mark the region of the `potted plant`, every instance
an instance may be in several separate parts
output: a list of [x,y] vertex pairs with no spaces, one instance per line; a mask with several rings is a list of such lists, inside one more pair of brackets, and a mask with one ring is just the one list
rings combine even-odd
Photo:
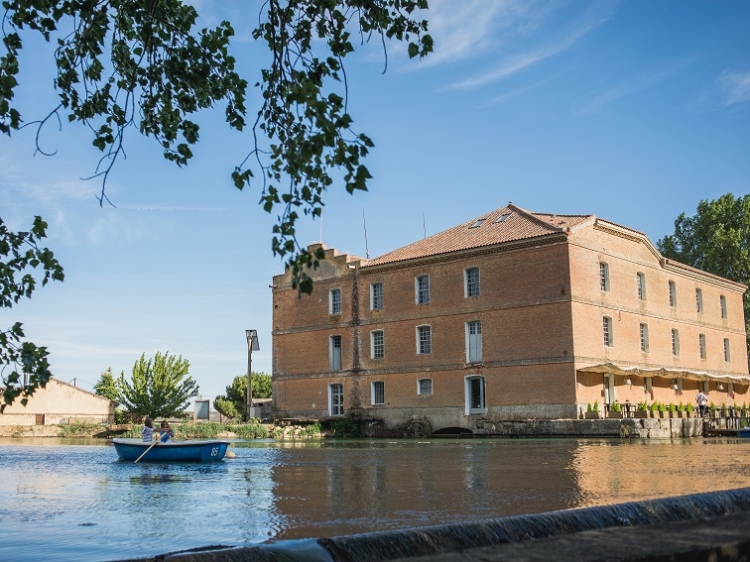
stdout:
[[658,409],[659,417],[662,418],[666,418],[667,416],[667,408],[665,404],[663,403],[659,403],[658,405]]
[[599,412],[599,408],[598,401],[594,402],[593,407],[589,402],[585,416],[584,414],[585,419],[600,419]]
[[638,404],[634,413],[634,418],[645,418],[649,417],[649,411],[647,403],[645,401]]
[[623,418],[622,406],[618,401],[614,401],[610,407],[607,417],[610,418]]
[[677,408],[675,404],[671,402],[667,408],[669,418],[677,418]]
[[685,407],[685,413],[687,418],[694,418],[695,416],[694,407],[689,402]]

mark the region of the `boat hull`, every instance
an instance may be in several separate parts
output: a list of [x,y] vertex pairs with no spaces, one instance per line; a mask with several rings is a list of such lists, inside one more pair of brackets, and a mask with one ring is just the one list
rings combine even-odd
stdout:
[[112,441],[120,460],[134,462],[146,452],[139,462],[210,462],[221,461],[225,456],[229,442],[214,440],[189,440],[164,443],[158,443],[148,450],[151,444],[138,439],[115,438]]

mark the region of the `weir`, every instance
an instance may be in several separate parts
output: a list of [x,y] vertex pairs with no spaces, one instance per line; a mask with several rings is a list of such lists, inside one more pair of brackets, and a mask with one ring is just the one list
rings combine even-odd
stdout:
[[[704,526],[721,529],[734,522],[734,535],[741,534],[740,540],[727,554],[718,558],[712,554],[701,557],[693,553],[691,560],[717,559],[739,561],[741,550],[736,545],[741,543],[750,550],[750,531],[746,530],[750,515],[750,488],[731,490],[544,513],[505,517],[491,520],[328,538],[282,541],[245,548],[235,548],[213,551],[172,553],[149,559],[191,562],[255,562],[383,562],[420,557],[440,557],[473,549],[483,549],[483,560],[507,558],[486,556],[487,548],[527,541],[541,546],[543,542],[530,539],[571,536],[570,544],[590,531],[612,530],[630,528],[636,531],[628,541],[642,542],[638,537],[642,531],[658,527],[666,543],[670,534],[689,527],[691,537]],[[617,558],[621,560],[659,560],[670,558],[643,556],[628,558],[627,552]],[[556,560],[566,560],[563,552],[556,551]],[[652,539],[654,549],[660,539]],[[467,561],[473,557],[461,557]]]

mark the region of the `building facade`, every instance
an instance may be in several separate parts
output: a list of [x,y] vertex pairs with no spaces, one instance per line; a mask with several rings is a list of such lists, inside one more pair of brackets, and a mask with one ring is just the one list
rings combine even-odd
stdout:
[[313,295],[298,295],[289,272],[273,278],[273,368],[274,406],[278,416],[316,418],[347,416],[381,419],[391,428],[411,419],[428,419],[434,428],[458,427],[471,429],[488,420],[577,418],[592,404],[692,403],[700,386],[715,405],[741,405],[750,399],[742,296],[747,287],[663,258],[644,234],[590,215],[555,215],[529,212],[512,204],[377,258],[366,260],[325,248],[326,258],[313,273]]

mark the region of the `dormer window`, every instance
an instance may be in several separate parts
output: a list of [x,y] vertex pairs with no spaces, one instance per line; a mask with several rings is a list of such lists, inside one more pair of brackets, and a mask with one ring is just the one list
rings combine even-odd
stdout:
[[505,222],[510,215],[510,213],[506,213],[499,216],[495,221],[495,223],[500,223]]
[[477,228],[481,226],[485,221],[486,219],[484,218],[482,218],[477,220],[468,228]]

